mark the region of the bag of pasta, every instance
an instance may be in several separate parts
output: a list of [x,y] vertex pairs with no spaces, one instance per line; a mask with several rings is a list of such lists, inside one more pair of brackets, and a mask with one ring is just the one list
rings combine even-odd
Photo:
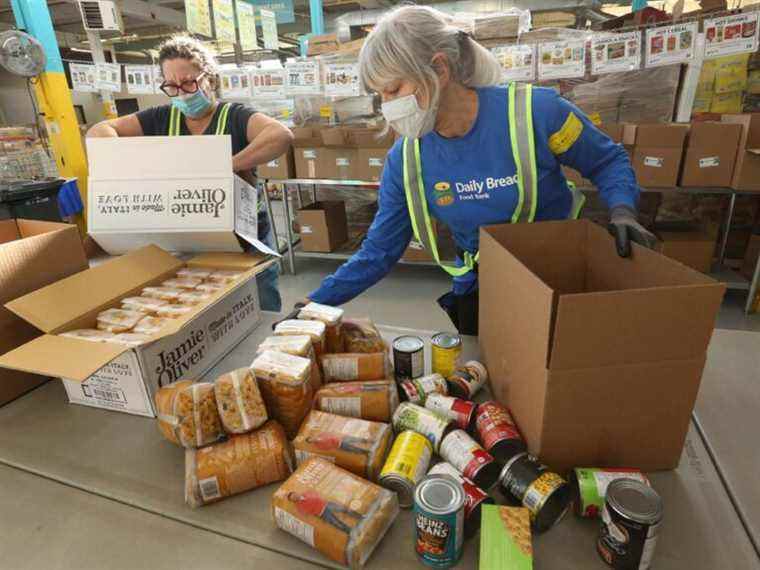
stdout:
[[315,395],[315,408],[323,411],[345,416],[380,422],[390,422],[394,412],[399,404],[397,385],[394,380],[380,380],[365,382],[341,382],[326,384]]
[[282,425],[289,439],[293,438],[297,433],[303,420],[310,410],[313,394],[310,382],[311,368],[311,361],[305,358],[274,351],[265,351],[256,358],[251,366],[258,383],[270,416]]
[[187,448],[193,448],[205,446],[218,440],[223,437],[224,433],[218,411],[214,391],[214,385],[210,383],[196,383],[186,380],[173,383],[158,390],[155,396],[155,403],[157,412],[159,429],[169,441]]
[[322,386],[322,376],[316,358],[312,343],[312,339],[307,335],[297,335],[289,336],[271,336],[266,338],[259,346],[257,350],[257,354],[270,350],[310,359],[312,363],[310,380],[313,392],[317,390]]
[[320,358],[325,383],[345,381],[367,381],[385,379],[390,372],[387,368],[387,355],[384,351],[374,353],[352,353],[324,354]]
[[298,316],[299,320],[314,320],[323,322],[326,326],[325,348],[325,352],[330,353],[338,353],[343,352],[342,321],[344,313],[343,309],[311,302],[300,309]]
[[272,496],[272,514],[277,527],[308,544],[335,562],[357,569],[363,567],[378,544],[393,523],[399,512],[398,499],[395,493],[359,477],[337,466],[322,458],[312,457],[303,462]]
[[199,449],[190,449],[186,450],[185,473],[185,502],[193,508],[284,479],[293,471],[293,463],[288,441],[281,426],[276,421],[269,421],[261,428],[253,432],[231,436],[229,440]]
[[380,333],[373,323],[368,319],[344,319],[342,327],[344,343],[344,351],[348,353],[369,353],[386,352],[387,348]]
[[255,377],[249,368],[245,368],[232,371],[217,378],[214,384],[215,396],[221,421],[224,428],[228,433],[238,434],[248,432],[259,427],[267,421],[268,417],[266,408]]
[[317,359],[325,352],[325,343],[326,325],[320,321],[290,319],[279,322],[275,327],[274,332],[276,336],[281,336],[304,335],[310,336]]

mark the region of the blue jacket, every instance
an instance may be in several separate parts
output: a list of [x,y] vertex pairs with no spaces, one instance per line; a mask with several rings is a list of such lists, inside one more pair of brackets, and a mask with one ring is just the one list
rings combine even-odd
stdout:
[[[509,222],[516,206],[518,194],[508,126],[507,88],[488,87],[476,89],[479,99],[478,115],[470,131],[461,137],[448,139],[433,131],[421,138],[421,158],[424,184],[430,215],[449,227],[458,247],[474,253],[479,249],[479,226]],[[568,165],[592,181],[609,208],[624,205],[636,209],[639,191],[629,159],[622,145],[617,144],[593,125],[579,109],[549,88],[533,88],[533,116],[538,174],[538,199],[535,221],[567,219],[572,198],[560,165]],[[332,275],[325,278],[320,287],[309,295],[311,300],[330,305],[339,305],[354,298],[383,278],[401,257],[413,234],[404,191],[402,145],[400,139],[388,153],[379,190],[379,210],[360,249]],[[477,287],[477,276],[471,272],[454,280],[454,294],[463,294]]]

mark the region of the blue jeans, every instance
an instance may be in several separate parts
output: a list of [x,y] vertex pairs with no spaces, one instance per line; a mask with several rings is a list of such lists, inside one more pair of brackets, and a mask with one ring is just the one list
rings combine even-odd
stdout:
[[[257,284],[261,309],[267,311],[280,312],[282,307],[282,301],[278,287],[279,266],[275,264],[270,267],[257,276]],[[259,218],[260,236],[263,229],[266,232],[260,239],[268,246],[277,251],[277,245],[274,243],[273,234],[266,218],[264,227],[262,227],[261,215]]]

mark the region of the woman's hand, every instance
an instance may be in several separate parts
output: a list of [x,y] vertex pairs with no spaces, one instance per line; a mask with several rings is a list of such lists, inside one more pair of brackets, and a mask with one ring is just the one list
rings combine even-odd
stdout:
[[630,241],[632,241],[650,249],[654,248],[658,241],[656,237],[639,223],[636,218],[636,212],[629,207],[620,205],[612,208],[610,212],[610,221],[608,225],[608,230],[615,239],[617,252],[620,257],[630,257],[631,251]]

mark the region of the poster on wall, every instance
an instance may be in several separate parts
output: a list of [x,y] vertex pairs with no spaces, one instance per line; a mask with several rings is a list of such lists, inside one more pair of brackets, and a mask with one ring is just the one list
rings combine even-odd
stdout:
[[115,92],[120,92],[122,87],[121,76],[121,65],[109,63],[96,63],[96,87],[100,90]]
[[216,40],[221,42],[234,44],[236,42],[234,12],[232,0],[213,0],[213,9]]
[[209,7],[209,0],[185,0],[186,28],[192,34],[202,35],[206,37],[212,37],[212,29],[210,12]]
[[72,90],[82,92],[96,92],[99,90],[96,86],[96,69],[94,65],[90,64],[78,64],[70,63],[69,68],[72,85]]
[[254,6],[271,11],[275,13],[276,22],[279,24],[295,23],[295,17],[293,0],[250,0]]
[[164,94],[160,87],[164,80],[160,66],[154,65],[152,68],[152,75],[154,91],[157,94]]
[[275,14],[272,10],[260,9],[260,15],[264,48],[270,50],[277,50],[279,47],[277,24]]
[[251,71],[252,97],[259,99],[285,99],[285,69],[257,69]]
[[254,8],[252,5],[245,0],[236,0],[236,6],[241,49],[244,51],[250,51],[258,49]]
[[586,42],[582,40],[571,40],[567,41],[542,43],[538,44],[538,80],[584,77],[585,73],[585,64]]
[[335,63],[324,63],[324,94],[327,96],[339,96],[344,97],[357,96],[361,95],[361,86],[359,76],[359,68],[358,63]]
[[517,81],[533,81],[536,77],[535,65],[536,55],[536,45],[511,45],[495,47],[491,50],[501,66],[502,70],[502,78],[504,82]]
[[223,98],[247,99],[251,97],[251,89],[249,72],[247,69],[235,68],[233,69],[222,69],[220,72],[220,82],[221,94]]
[[640,57],[641,31],[631,31],[631,32],[592,36],[591,44],[591,65],[593,74],[621,72],[640,69],[641,55]]
[[321,89],[319,71],[319,62],[315,60],[297,60],[286,63],[285,67],[286,77],[286,92],[290,95],[312,95],[321,93]]
[[704,20],[705,48],[704,58],[709,59],[723,56],[754,52],[758,50],[758,20],[760,12],[747,13]]
[[646,52],[645,67],[654,67],[687,62],[694,58],[696,37],[698,30],[698,22],[689,22],[681,24],[651,28],[646,31]]
[[146,65],[124,65],[127,90],[129,94],[154,94],[154,89],[152,73],[152,66]]

